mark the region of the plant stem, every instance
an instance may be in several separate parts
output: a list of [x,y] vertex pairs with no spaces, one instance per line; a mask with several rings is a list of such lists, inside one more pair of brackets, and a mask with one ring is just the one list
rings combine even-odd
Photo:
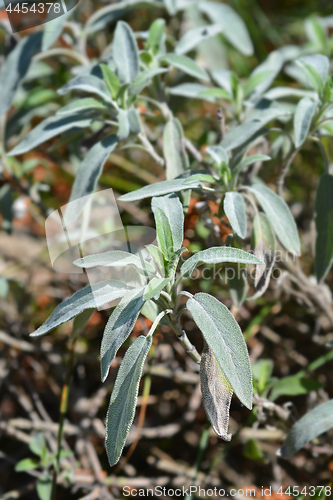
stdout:
[[69,395],[69,386],[72,374],[73,367],[74,363],[75,347],[75,339],[70,342],[70,354],[65,381],[63,386],[61,395],[60,412],[59,427],[57,439],[57,445],[56,460],[54,468],[52,483],[52,487],[51,500],[55,500],[56,496],[57,483],[57,479],[60,467],[60,462],[61,446],[63,434],[64,425],[65,417],[67,412]]
[[190,355],[190,356],[196,363],[200,364],[201,358],[200,354],[198,352],[195,347],[190,341],[185,332],[181,327],[179,323],[179,318],[178,321],[175,319],[174,312],[171,313],[169,317],[172,327],[178,339],[185,349],[186,353]]

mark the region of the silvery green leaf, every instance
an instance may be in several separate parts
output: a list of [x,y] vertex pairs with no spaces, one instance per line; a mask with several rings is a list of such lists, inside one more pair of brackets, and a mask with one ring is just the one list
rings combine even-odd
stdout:
[[312,101],[309,97],[305,97],[300,100],[296,108],[294,116],[294,123],[295,145],[298,148],[303,144],[306,139],[309,132],[312,121],[317,107],[318,101]]
[[104,81],[110,93],[113,100],[116,100],[119,91],[121,86],[120,82],[117,76],[111,69],[108,65],[104,64],[101,64],[100,67],[102,71]]
[[215,264],[224,262],[228,262],[248,264],[263,264],[263,262],[251,254],[239,249],[231,247],[212,247],[207,250],[199,251],[184,262],[180,270],[182,276],[190,276],[193,271],[198,265],[205,264]]
[[166,194],[177,192],[188,189],[202,188],[203,184],[197,180],[193,180],[193,183],[189,183],[185,184],[185,179],[181,178],[168,181],[164,181],[145,186],[135,191],[123,195],[118,198],[121,201],[134,201],[144,199],[149,197],[165,195]]
[[154,215],[156,223],[157,237],[160,249],[161,249],[166,259],[171,260],[174,254],[174,253],[181,249],[184,236],[184,217],[182,204],[176,194],[169,194],[162,197],[153,197],[151,205]]
[[[235,264],[228,267],[228,271],[226,274],[227,280],[230,296],[233,302],[236,307],[240,307],[246,299],[247,292],[249,288],[248,283],[246,279],[244,266],[240,264]],[[230,274],[229,270],[233,270],[233,274]]]
[[284,63],[284,59],[280,52],[277,50],[270,53],[266,60],[261,64],[255,68],[255,69],[251,74],[244,88],[245,97],[249,94],[254,91],[254,95],[256,96],[260,95],[268,89],[280,71]]
[[217,183],[218,181],[218,179],[209,174],[195,174],[186,180],[185,179],[185,184],[188,183],[192,183],[194,179],[195,179],[202,182],[213,183]]
[[166,285],[166,284],[170,282],[171,278],[153,278],[148,284],[145,290],[144,295],[144,300],[148,300],[153,298],[157,300],[160,294],[160,293]]
[[329,68],[329,60],[326,56],[319,54],[314,54],[312,55],[304,56],[295,61],[302,69],[308,80],[317,93],[321,93],[325,85],[327,79]]
[[227,217],[234,232],[239,236],[244,239],[246,235],[247,229],[247,221],[245,205],[244,200],[241,194],[236,192],[227,192],[225,196],[223,205],[224,211]]
[[193,28],[187,31],[184,36],[180,39],[175,48],[176,54],[184,54],[188,52],[192,49],[203,40],[210,38],[223,31],[223,26],[220,24],[212,24]]
[[8,296],[9,288],[9,284],[7,279],[2,277],[0,277],[0,298],[6,298],[7,294]]
[[91,124],[92,120],[81,113],[77,113],[69,116],[63,116],[55,115],[47,118],[40,123],[26,135],[24,139],[13,149],[8,154],[8,156],[20,155],[35,148],[37,146],[61,133],[74,128],[86,128]]
[[151,83],[152,78],[159,74],[165,73],[168,70],[164,68],[151,68],[144,71],[137,76],[132,82],[128,88],[128,95],[131,100],[134,100],[141,91],[147,86]]
[[163,0],[163,2],[170,16],[174,16],[177,12],[177,0]]
[[127,110],[121,109],[119,109],[118,112],[117,116],[118,124],[118,130],[117,135],[119,139],[119,141],[123,141],[124,140],[129,136],[130,132],[130,127],[128,119],[128,114]]
[[106,325],[102,339],[100,356],[101,358],[101,377],[103,383],[107,376],[112,363],[118,350],[128,337],[132,331],[145,301],[143,300],[144,286],[143,288],[135,289],[127,292],[113,311]]
[[278,239],[284,247],[294,255],[299,256],[300,254],[300,242],[296,224],[287,204],[281,197],[264,185],[256,184],[249,188],[248,188],[256,197],[266,214],[273,227]]
[[122,84],[134,82],[139,73],[139,56],[137,44],[131,28],[125,21],[118,21],[115,31],[113,41],[113,50],[112,48],[113,59],[117,67],[118,76]]
[[164,37],[165,21],[164,19],[160,18],[161,19],[156,19],[151,25],[149,29],[149,33],[146,47],[151,50],[151,51],[154,55],[158,54],[161,48],[161,43]]
[[128,291],[127,286],[125,283],[115,280],[107,280],[92,286],[90,285],[74,293],[71,297],[67,299],[58,306],[44,324],[39,327],[31,336],[36,336],[43,335],[58,326],[68,321],[87,309],[95,309],[105,304],[123,296]]
[[260,211],[254,218],[252,232],[252,246],[254,249],[254,255],[265,263],[265,265],[257,265],[255,271],[255,276],[254,280],[255,292],[248,300],[254,300],[261,296],[266,290],[268,286],[271,274],[275,261],[276,241],[273,229],[266,214]]
[[177,118],[171,118],[165,125],[163,133],[163,152],[166,163],[166,176],[167,180],[171,180],[181,175],[186,170],[189,168],[189,162],[187,154],[185,150],[184,141],[184,135],[182,126],[180,122]]
[[128,110],[128,119],[130,130],[130,134],[137,135],[141,132],[141,124],[139,114],[139,110],[133,107]]
[[313,99],[317,98],[316,97],[316,93],[312,91],[308,90],[298,89],[291,87],[274,87],[266,92],[263,96],[263,97],[273,101],[277,99],[288,97],[309,97]]
[[158,267],[159,271],[159,273],[163,276],[165,271],[164,268],[164,257],[162,252],[159,247],[151,244],[147,245],[146,246],[146,247],[150,254],[153,258]]
[[91,317],[97,309],[86,309],[74,318],[71,334],[71,339],[75,339],[76,338],[81,334],[87,325]]
[[265,83],[266,85],[267,80],[271,78],[273,73],[272,70],[267,70],[269,71],[264,71],[251,75],[244,85],[244,96],[245,98],[257,90],[256,94],[257,93],[259,93],[258,89],[260,88],[263,83]]
[[212,73],[212,77],[215,82],[222,88],[227,91],[229,95],[233,96],[233,88],[232,81],[234,77],[234,73],[232,71],[221,69],[223,70],[213,71]]
[[[172,95],[174,95],[186,97],[199,99],[203,99],[203,97],[200,97],[200,93],[201,93],[209,88],[207,86],[195,83],[184,83],[171,88],[167,88],[167,92]],[[210,101],[214,102],[214,98],[212,97],[208,98],[205,99]]]
[[42,52],[43,52],[50,48],[53,44],[58,38],[62,32],[65,24],[71,12],[67,12],[58,17],[47,21],[46,25],[44,27],[42,43]]
[[143,336],[138,337],[126,352],[118,372],[114,387],[112,393],[106,419],[106,449],[110,465],[113,466],[118,462],[125,444],[128,433],[134,418],[140,380],[142,375],[144,363],[152,343],[152,335],[148,335],[147,337]]
[[0,102],[0,117],[8,110],[12,103],[14,96],[19,85],[27,73],[31,63],[33,54],[41,49],[42,32],[36,32],[29,36],[21,38],[14,48],[7,57],[1,71],[0,76],[1,99]]
[[253,54],[253,46],[245,24],[241,17],[230,7],[228,5],[217,2],[212,2],[204,0],[206,1],[199,3],[199,9],[208,16],[213,23],[218,23],[223,26],[223,34],[232,45],[243,54],[248,56]]
[[233,100],[232,96],[226,91],[223,89],[214,87],[212,88],[208,88],[200,92],[197,97],[203,99],[210,100],[223,99],[231,101]]
[[333,180],[333,176],[325,172],[320,178],[317,190],[315,204],[315,219],[317,234],[316,240],[315,263],[315,271],[318,282],[322,281],[325,278],[331,267],[333,262]]
[[83,99],[78,99],[65,106],[57,111],[56,115],[72,115],[78,112],[92,109],[104,111],[108,111],[108,109],[103,102],[97,100],[93,98],[81,98]]
[[77,267],[90,269],[98,266],[109,267],[123,267],[128,266],[135,267],[139,273],[145,276],[150,275],[155,275],[156,271],[151,264],[137,255],[127,252],[119,250],[115,250],[99,253],[100,254],[91,255],[78,259],[73,262]]
[[316,16],[311,16],[305,20],[304,26],[306,34],[309,40],[321,51],[325,51],[326,42],[327,38],[327,31],[326,27],[320,18]]
[[[103,168],[110,154],[115,148],[118,142],[118,137],[112,134],[111,134],[94,145],[88,152],[79,167],[72,187],[72,191],[66,209],[64,216],[64,221],[67,226],[70,226],[79,216],[88,200],[87,196],[94,192]],[[70,204],[74,199],[77,203]]]
[[273,120],[277,118],[281,118],[292,114],[294,108],[282,103],[266,101],[268,100],[263,99],[257,103],[257,104],[249,113],[246,119],[246,122],[258,120],[264,125]]
[[253,392],[252,383],[252,375],[250,362],[246,344],[239,326],[234,317],[225,305],[220,302],[215,298],[205,293],[196,293],[194,297],[189,299],[186,306],[191,313],[195,322],[201,331],[205,340],[212,351],[220,367],[234,392],[239,399],[247,408],[252,409],[252,396]]
[[233,177],[237,175],[247,166],[256,162],[260,162],[272,160],[270,159],[272,158],[266,155],[251,155],[251,156],[244,158],[232,171],[232,173]]
[[227,153],[222,147],[223,146],[210,146],[205,149],[205,153],[208,153],[213,160],[215,162],[219,165],[223,162],[225,162],[228,166],[229,162],[229,157]]
[[91,93],[95,94],[101,97],[105,101],[111,103],[112,101],[106,83],[101,79],[95,76],[91,75],[80,75],[75,77],[57,91],[59,95],[64,95],[73,90],[77,90]]
[[[158,316],[162,311],[156,303],[152,300],[147,300],[144,304],[141,310],[141,314],[151,321],[154,322]],[[165,315],[160,321],[160,323],[164,325],[172,328],[167,316]]]
[[201,355],[200,372],[200,377],[203,406],[214,430],[218,436],[226,441],[231,441],[232,434],[228,434],[229,415],[230,407],[233,391],[224,373],[211,350],[204,340],[204,347]]
[[312,440],[333,427],[333,400],[329,400],[313,409],[304,415],[300,420],[295,423],[281,447],[278,453],[281,456],[286,457],[291,456]]
[[185,56],[177,54],[166,54],[168,55],[163,55],[160,59],[161,62],[165,62],[173,66],[187,74],[201,80],[208,81],[210,80],[209,76],[205,70],[199,66],[191,59]]
[[227,151],[234,149],[244,144],[262,128],[264,127],[265,123],[264,121],[257,120],[253,120],[240,124],[242,125],[237,126],[230,131],[221,142],[221,146]]

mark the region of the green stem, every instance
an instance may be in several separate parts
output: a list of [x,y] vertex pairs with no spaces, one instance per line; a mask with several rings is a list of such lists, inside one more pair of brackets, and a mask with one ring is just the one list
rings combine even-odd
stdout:
[[65,417],[67,412],[69,395],[69,386],[72,374],[73,367],[74,363],[75,349],[75,340],[72,340],[70,347],[70,355],[67,370],[65,381],[62,390],[60,408],[60,412],[59,427],[57,439],[57,445],[56,460],[53,473],[52,486],[51,500],[55,500],[56,496],[57,483],[57,479],[60,468],[60,462],[61,446],[62,442],[64,425]]

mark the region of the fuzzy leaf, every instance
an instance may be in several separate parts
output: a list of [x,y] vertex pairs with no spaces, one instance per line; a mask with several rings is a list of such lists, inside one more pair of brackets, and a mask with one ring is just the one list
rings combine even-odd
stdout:
[[232,173],[233,177],[239,174],[245,167],[258,161],[262,162],[271,160],[271,157],[270,157],[266,155],[254,155],[247,157],[238,164],[232,171]]
[[1,90],[0,111],[0,117],[8,110],[11,105],[18,86],[25,76],[32,61],[32,57],[34,53],[40,51],[42,36],[42,32],[38,32],[28,36],[24,37],[20,39],[14,48],[6,58],[0,74],[0,86]]
[[294,116],[294,124],[295,142],[295,146],[298,148],[303,144],[306,139],[309,132],[310,128],[317,106],[318,101],[312,101],[309,97],[305,97],[300,100],[296,108]]
[[175,48],[176,54],[184,54],[188,52],[192,49],[202,41],[214,36],[223,31],[223,26],[220,24],[212,24],[193,28],[187,31],[177,44]]
[[213,160],[215,162],[219,165],[223,162],[225,162],[228,166],[229,161],[229,157],[226,151],[220,146],[210,146],[205,149],[205,153],[208,153]]
[[226,306],[213,297],[205,293],[198,293],[187,301],[187,308],[191,313],[195,322],[201,331],[205,340],[212,351],[220,367],[236,395],[247,408],[252,409],[252,396],[253,392],[252,383],[252,375],[250,362],[246,344],[243,337],[240,327],[231,313]]
[[187,74],[195,78],[206,81],[210,80],[209,76],[205,70],[199,66],[191,59],[185,56],[177,54],[169,54],[161,56],[161,62],[165,62],[173,66]]
[[111,365],[119,348],[125,341],[133,330],[136,321],[145,302],[143,298],[144,288],[141,288],[128,291],[113,311],[109,319],[105,328],[102,340],[100,356],[101,356],[101,376],[102,382],[104,382],[108,374]]
[[144,296],[144,300],[148,300],[152,298],[156,299],[157,300],[160,294],[160,293],[166,285],[166,284],[170,282],[171,278],[153,278],[148,284],[145,290]]
[[165,25],[165,20],[161,18],[160,19],[156,19],[150,26],[148,38],[146,47],[151,50],[151,51],[155,56],[159,53],[164,33]]
[[[200,95],[209,89],[207,86],[201,84],[195,83],[184,83],[168,89],[167,90],[168,94],[192,98],[202,99],[205,98]],[[208,100],[214,102],[215,99],[212,97],[205,97]]]
[[182,178],[168,181],[157,182],[121,196],[118,199],[121,201],[126,201],[126,202],[139,200],[155,196],[159,196],[163,195],[177,192],[188,189],[202,188],[203,184],[195,179],[192,183],[188,182],[186,185],[185,182],[187,179]]
[[137,44],[131,28],[125,21],[118,21],[115,31],[113,41],[113,47],[112,51],[113,55],[113,59],[117,67],[119,80],[123,83],[121,84],[133,82],[139,73],[139,56]]
[[326,56],[319,54],[315,54],[311,55],[305,56],[295,62],[301,67],[308,79],[312,87],[320,94],[323,89],[328,75],[329,67],[329,60]]
[[91,309],[100,307],[105,304],[123,296],[128,290],[127,285],[122,282],[114,280],[107,280],[92,286],[88,286],[76,292],[57,307],[43,325],[30,335],[33,337],[43,335],[51,330],[75,317],[83,311],[87,309]]
[[333,176],[325,172],[320,178],[317,190],[315,204],[315,219],[317,234],[316,240],[315,263],[315,271],[318,282],[322,281],[325,278],[331,267],[333,262]]
[[146,358],[152,343],[152,335],[148,335],[147,337],[141,336],[137,338],[127,351],[119,369],[114,387],[112,393],[106,419],[106,449],[110,465],[113,466],[118,462],[125,444],[128,433],[134,418],[138,392],[144,364]]
[[283,199],[267,187],[260,184],[256,184],[249,188],[248,188],[256,197],[266,214],[271,223],[278,238],[283,246],[294,255],[300,256],[300,242],[296,224],[287,204]]
[[224,29],[223,34],[232,45],[243,54],[248,56],[253,54],[253,46],[245,24],[241,17],[230,7],[228,5],[217,2],[212,2],[204,0],[206,1],[199,3],[199,9],[208,16],[213,23],[219,23]]
[[74,261],[75,265],[81,268],[92,268],[100,266],[107,267],[118,267],[131,266],[136,268],[139,273],[145,276],[149,275],[155,275],[156,271],[151,264],[139,256],[131,253],[119,250],[112,251],[109,251],[93,255],[89,255]]
[[168,260],[172,259],[174,253],[181,249],[184,236],[184,217],[182,204],[176,194],[173,194],[162,197],[153,197],[151,206],[155,217],[157,233],[157,239],[160,247],[164,255]]
[[253,221],[252,236],[252,245],[254,248],[254,255],[264,262],[265,265],[256,265],[254,282],[255,290],[255,294],[247,300],[254,300],[261,296],[266,290],[268,286],[270,277],[275,261],[276,240],[273,229],[266,214],[260,211],[255,217]]
[[244,200],[240,193],[234,192],[227,192],[224,199],[224,211],[227,217],[234,232],[239,236],[244,239],[246,235],[247,229],[247,221],[245,205]]
[[94,109],[99,110],[108,111],[108,109],[103,102],[96,100],[98,99],[90,98],[86,98],[78,99],[65,106],[59,110],[55,114],[64,116],[65,115],[72,115],[81,111],[89,110]]
[[281,456],[286,457],[291,456],[301,449],[306,444],[316,437],[329,430],[333,427],[333,400],[329,400],[310,411],[294,424],[278,453]]
[[107,86],[105,82],[101,79],[93,75],[79,75],[75,77],[71,80],[65,85],[58,90],[58,94],[64,95],[73,90],[77,90],[91,93],[95,94],[99,96],[104,100],[108,102],[113,102],[109,94]]
[[151,68],[144,71],[138,75],[128,88],[128,94],[130,99],[134,100],[141,91],[147,86],[151,83],[152,78],[159,74],[165,73],[167,70],[163,68]]
[[164,128],[163,137],[163,152],[166,163],[166,176],[167,180],[171,180],[181,175],[186,170],[189,168],[189,162],[184,145],[184,135],[182,126],[180,122],[177,118],[173,118],[168,121]]
[[215,264],[224,262],[228,262],[248,264],[263,264],[263,262],[251,254],[239,249],[231,247],[212,247],[208,249],[198,252],[185,261],[180,270],[182,276],[190,276],[193,271],[198,265],[204,264]]
[[28,133],[22,141],[13,149],[8,154],[8,156],[20,155],[35,148],[37,146],[43,143],[59,134],[76,127],[83,128],[90,126],[92,120],[84,115],[78,113],[70,116],[64,116],[54,115],[44,120]]
[[201,389],[204,409],[216,434],[222,439],[230,442],[232,435],[228,433],[229,415],[230,407],[233,391],[224,373],[216,359],[212,351],[209,347],[206,341],[204,341],[204,347],[201,355],[200,374]]
[[106,85],[111,95],[113,100],[116,100],[119,91],[121,86],[120,82],[116,74],[105,64],[101,64],[100,66],[102,71],[103,77]]

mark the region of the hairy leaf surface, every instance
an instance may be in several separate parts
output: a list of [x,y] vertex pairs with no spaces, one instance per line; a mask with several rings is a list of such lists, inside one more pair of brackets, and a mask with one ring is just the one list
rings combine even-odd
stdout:
[[128,433],[134,418],[140,381],[142,374],[144,363],[152,343],[152,336],[148,335],[147,337],[141,336],[137,338],[127,351],[119,369],[114,387],[112,393],[106,419],[106,449],[110,465],[113,466],[118,462],[125,444]]
[[263,262],[251,254],[240,249],[224,246],[226,247],[214,247],[198,252],[185,261],[180,270],[181,274],[184,276],[190,276],[193,271],[198,265],[204,264],[215,264],[224,262],[228,262],[248,264],[263,264]]
[[128,337],[132,331],[145,301],[143,297],[144,287],[128,291],[113,311],[106,325],[103,336],[101,346],[101,378],[104,383],[112,363],[118,350]]
[[97,308],[105,304],[123,296],[129,290],[125,283],[115,280],[106,280],[90,287],[90,285],[74,293],[71,297],[67,299],[58,306],[44,324],[39,327],[36,331],[31,334],[32,337],[43,335],[58,326],[68,321],[82,312],[87,309]]
[[187,301],[187,308],[191,313],[195,322],[201,331],[206,341],[235,393],[240,400],[247,408],[252,409],[252,375],[250,362],[246,344],[239,326],[234,317],[226,306],[213,297],[205,293],[198,293]]

